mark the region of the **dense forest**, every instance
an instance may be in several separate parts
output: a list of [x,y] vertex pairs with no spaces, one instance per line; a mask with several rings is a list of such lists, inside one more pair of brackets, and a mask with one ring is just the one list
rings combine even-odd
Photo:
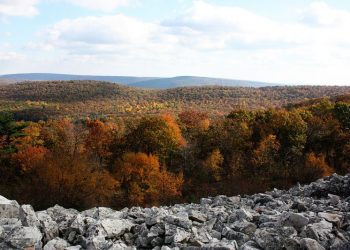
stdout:
[[223,116],[235,109],[247,109],[251,110],[266,109],[273,107],[281,107],[292,103],[304,102],[314,98],[333,97],[344,94],[350,93],[350,87],[305,86],[265,87],[260,88],[208,86],[204,87],[188,87],[160,90],[153,90],[129,87],[105,82],[83,81],[67,81],[63,82],[25,82],[20,84],[0,85],[0,111],[11,111],[17,120],[35,121],[62,118],[73,118],[71,119],[118,117],[160,114],[167,112],[178,114],[186,110],[191,109],[207,113],[211,116]]
[[[38,210],[55,204],[82,209],[94,206],[110,206],[116,208],[135,205],[147,206],[195,201],[200,197],[221,194],[229,195],[262,191],[272,188],[288,187],[299,182],[308,182],[335,172],[342,174],[350,171],[350,96],[345,96],[309,100],[305,99],[326,95],[331,96],[349,89],[344,87],[288,87],[253,89],[245,88],[189,88],[160,91],[137,90],[116,85],[97,83],[81,84],[76,83],[65,83],[63,87],[56,83],[33,83],[1,88],[2,110],[0,117],[0,193],[19,202],[33,204]],[[195,103],[202,109],[175,110],[172,114],[161,109],[154,115],[92,117],[69,117],[36,121],[18,121],[18,110],[6,109],[11,102],[21,107],[21,102],[29,100],[36,103],[64,105],[66,114],[73,114],[75,105],[83,113],[80,102],[94,112],[103,104],[113,106],[114,101],[142,103],[150,102],[148,98],[160,101]],[[218,111],[223,112],[243,99],[254,108],[247,108],[239,106],[222,116],[213,115],[215,99]],[[226,107],[225,100],[231,100],[231,104]],[[292,105],[285,105],[287,100],[292,101]],[[295,103],[300,98],[303,102]]]

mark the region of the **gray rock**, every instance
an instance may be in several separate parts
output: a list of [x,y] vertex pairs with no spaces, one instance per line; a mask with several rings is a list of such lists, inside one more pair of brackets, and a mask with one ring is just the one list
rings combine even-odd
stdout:
[[7,244],[9,248],[12,247],[18,249],[27,249],[31,248],[36,249],[41,249],[42,245],[41,238],[42,240],[42,235],[38,228],[32,227],[17,227],[19,228],[14,228],[6,237],[4,241]]
[[235,231],[243,233],[247,235],[252,236],[257,228],[257,226],[253,223],[249,222],[245,220],[239,220],[241,221],[237,221],[230,225],[230,228],[234,229]]
[[283,249],[283,240],[276,230],[275,229],[267,228],[265,229],[257,229],[254,235],[254,238],[255,240],[261,248],[268,250],[274,250]]
[[2,196],[0,196],[0,218],[19,218],[19,211],[20,207],[18,203],[15,201],[13,201],[9,200]]
[[81,249],[95,250],[100,249],[106,250],[129,249],[180,250],[211,249],[239,249],[243,250],[278,249],[292,250],[309,249],[319,249],[346,250],[350,248],[350,175],[345,176],[333,175],[304,186],[299,185],[287,191],[275,190],[262,194],[228,197],[222,195],[211,198],[202,199],[200,204],[179,204],[167,207],[149,208],[134,207],[118,211],[108,208],[94,208],[81,212],[56,206],[40,212],[34,213],[32,207],[27,205],[19,206],[17,202],[0,197],[0,249],[17,249],[28,248],[41,249],[43,242],[45,250],[54,249],[74,250]]
[[46,211],[40,211],[42,212],[37,212],[37,217],[40,223],[40,229],[43,233],[43,238],[44,242],[47,242],[57,237],[58,237],[59,233],[58,225],[57,224]]
[[185,229],[190,229],[192,225],[192,221],[189,218],[187,213],[178,213],[178,214],[165,217],[165,221],[169,223]]
[[249,241],[247,242],[238,249],[242,250],[259,250],[261,249],[257,243],[253,241]]
[[241,201],[241,197],[239,196],[231,196],[233,197],[228,197],[228,198],[231,202],[235,204],[239,204]]
[[96,250],[105,249],[109,249],[113,246],[113,242],[111,241],[106,240],[105,238],[101,236],[96,236],[98,237],[93,237],[89,239],[88,240],[86,244],[86,249],[89,250]]
[[75,231],[80,234],[84,234],[88,229],[90,225],[96,224],[97,222],[94,218],[90,217],[84,217],[83,215],[79,214],[78,214],[73,221],[70,226],[70,229]]
[[334,224],[338,227],[340,227],[342,220],[342,216],[338,214],[334,213],[320,212],[319,211],[318,216],[324,219],[329,222],[330,222]]
[[43,250],[64,250],[68,248],[70,246],[68,242],[60,238],[56,238],[51,240],[44,246]]
[[223,236],[224,237],[229,240],[235,240],[237,242],[238,246],[242,246],[243,245],[252,238],[248,235],[241,232],[237,232],[227,227],[226,226],[223,230],[222,234]]
[[301,240],[301,245],[303,249],[310,250],[325,250],[325,248],[319,244],[316,240],[308,238],[305,238]]
[[332,250],[349,250],[350,248],[350,243],[349,241],[347,242],[343,242],[335,244],[334,244],[329,248]]
[[57,224],[58,225],[59,233],[60,231],[63,235],[64,234],[68,231],[71,224],[74,220],[77,215],[78,215],[78,211],[74,209],[67,209],[62,207],[58,205],[55,205],[55,206],[46,210],[46,211]]
[[318,223],[310,224],[306,227],[306,228],[304,232],[307,237],[315,240],[320,243],[323,247],[328,247],[329,245],[330,240],[332,240],[335,236],[331,233],[332,231],[332,224],[324,220]]
[[83,248],[79,245],[75,245],[77,246],[70,246],[65,248],[64,250],[80,250]]
[[202,223],[206,221],[206,217],[202,212],[195,210],[191,210],[189,213],[189,219],[193,221],[196,221]]
[[213,201],[210,199],[206,198],[202,198],[200,201],[201,205],[208,205],[212,204]]
[[22,205],[19,210],[19,217],[23,226],[32,227],[40,227],[40,221],[39,221],[35,212],[32,206],[30,205]]
[[283,242],[284,244],[284,248],[287,250],[297,250],[301,249],[301,247],[300,240],[297,238],[285,238]]
[[309,223],[309,219],[301,214],[290,212],[283,212],[279,219],[278,224],[282,226],[292,226],[297,230],[299,231],[305,226]]
[[122,219],[105,219],[100,222],[101,227],[104,229],[107,238],[116,238],[120,236],[126,232],[130,231],[133,225],[130,221]]
[[199,245],[203,245],[205,243],[209,243],[214,238],[204,229],[206,228],[200,228],[198,229],[194,227],[192,228],[193,236],[193,240],[197,242]]
[[340,199],[340,197],[338,195],[328,194],[329,200],[330,198],[330,203],[333,205],[337,205],[339,203]]
[[236,242],[234,241],[222,241],[220,242],[215,242],[207,244],[201,247],[201,249],[206,250],[213,250],[217,249],[222,250],[238,250],[238,246]]

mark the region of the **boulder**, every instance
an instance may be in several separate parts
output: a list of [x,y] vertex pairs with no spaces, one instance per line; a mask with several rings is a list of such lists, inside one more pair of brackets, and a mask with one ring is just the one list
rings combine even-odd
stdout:
[[40,211],[42,212],[37,212],[37,217],[40,223],[40,225],[39,227],[41,231],[43,234],[43,238],[44,242],[47,242],[59,236],[59,229],[57,224],[46,211]]
[[156,207],[148,208],[134,207],[117,211],[104,207],[94,208],[81,212],[71,209],[66,209],[57,205],[44,211],[35,213],[32,207],[28,205],[19,206],[17,202],[0,197],[0,249],[37,249],[92,250],[102,249],[111,250],[121,249],[188,250],[207,249],[274,250],[294,250],[315,249],[346,250],[350,249],[350,175],[345,176],[333,175],[304,186],[299,185],[287,191],[279,190],[258,194],[231,197],[221,196],[202,199],[200,204],[181,204],[165,207]]
[[279,219],[278,224],[281,226],[291,226],[295,228],[295,229],[299,231],[309,223],[309,219],[303,215],[298,213],[288,212],[284,211],[286,212],[283,212]]
[[231,228],[238,232],[240,232],[250,236],[254,235],[254,233],[257,228],[257,226],[253,223],[249,222],[245,220],[239,220],[241,221],[237,221],[231,224],[230,227]]
[[15,201],[13,201],[9,200],[2,196],[0,196],[0,219],[5,218],[5,219],[14,218],[19,218],[20,207],[18,203]]
[[101,221],[100,224],[102,228],[105,232],[105,236],[108,238],[117,238],[122,235],[126,232],[130,231],[133,225],[129,220],[121,219],[105,219]]
[[276,230],[272,228],[265,228],[261,229],[257,229],[254,234],[254,238],[255,240],[261,248],[268,250],[274,250],[283,249],[283,240]]
[[68,242],[60,238],[56,238],[51,240],[44,246],[43,250],[64,250],[68,247],[70,246]]
[[207,220],[205,214],[202,213],[202,212],[195,210],[191,210],[189,213],[189,219],[193,221],[195,221],[201,223],[205,222]]
[[35,212],[32,206],[30,205],[22,205],[19,210],[19,217],[23,226],[32,227],[40,227],[40,221],[39,221]]
[[42,235],[38,228],[32,227],[18,227],[16,228],[15,228],[8,234],[4,240],[5,243],[7,244],[8,248],[23,249],[41,249],[42,247]]
[[341,225],[342,219],[342,215],[341,215],[334,213],[323,212],[319,212],[318,215],[320,217],[331,223],[332,223],[338,227],[342,226]]
[[213,250],[217,249],[224,250],[237,250],[239,249],[237,243],[234,241],[222,241],[220,242],[215,242],[207,244],[201,247],[201,249],[206,250]]
[[317,223],[309,224],[304,231],[302,235],[315,240],[319,243],[324,247],[326,248],[330,246],[330,241],[335,237],[332,233],[332,224],[324,220],[320,221],[322,222]]
[[68,231],[71,224],[79,213],[77,210],[73,209],[67,209],[62,207],[58,205],[55,205],[55,206],[46,210],[46,211],[55,222],[57,223],[60,234],[64,234]]
[[301,240],[301,247],[306,250],[325,250],[325,248],[319,244],[316,240],[308,238],[305,238]]

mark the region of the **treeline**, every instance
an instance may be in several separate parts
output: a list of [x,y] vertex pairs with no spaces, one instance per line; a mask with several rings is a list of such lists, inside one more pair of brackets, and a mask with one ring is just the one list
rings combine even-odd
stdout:
[[63,119],[35,122],[16,122],[11,113],[2,113],[0,117],[0,144],[1,148],[0,167],[1,184],[0,193],[21,202],[33,204],[38,210],[55,204],[82,209],[94,206],[110,206],[116,208],[137,205],[147,206],[173,203],[184,201],[195,201],[200,197],[221,194],[229,195],[262,191],[275,187],[282,188],[288,187],[298,182],[308,182],[335,172],[342,174],[350,172],[350,104],[346,102],[332,102],[327,99],[322,99],[309,105],[303,105],[287,109],[249,110],[235,110],[224,117],[210,118],[206,113],[195,111],[184,111],[177,116],[167,113],[156,116],[99,120],[87,119],[76,121]]
[[149,90],[124,86],[105,82],[83,81],[58,81],[54,82],[26,82],[19,84],[13,84],[5,86],[0,86],[0,111],[11,110],[17,119],[36,121],[68,117],[75,119],[80,119],[86,117],[94,118],[111,117],[151,114],[160,114],[166,112],[178,114],[185,110],[191,109],[209,113],[211,115],[224,115],[237,108],[254,110],[285,106],[290,103],[297,103],[315,98],[332,97],[342,94],[350,93],[350,87],[310,86],[286,86],[257,88],[239,87],[221,87],[217,86],[197,87],[188,87],[160,90]]

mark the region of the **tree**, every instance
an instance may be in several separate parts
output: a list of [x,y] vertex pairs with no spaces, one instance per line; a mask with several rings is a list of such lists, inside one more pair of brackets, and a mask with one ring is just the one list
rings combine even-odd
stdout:
[[307,139],[307,124],[302,117],[298,111],[293,111],[289,112],[285,111],[279,111],[274,113],[272,118],[271,125],[274,129],[274,133],[280,143],[280,155],[284,165],[288,171],[293,169],[290,168],[299,164],[304,151],[305,146]]
[[179,115],[180,123],[182,124],[182,128],[185,132],[187,138],[193,139],[192,137],[199,133],[208,129],[210,125],[210,121],[208,115],[205,113],[191,110],[189,111],[185,111],[180,113]]
[[115,132],[117,128],[113,123],[107,122],[109,123],[104,123],[99,120],[94,120],[92,121],[88,120],[86,125],[87,125],[88,132],[85,138],[85,148],[90,159],[96,162],[100,168],[104,167],[105,169],[107,160],[112,156],[111,145],[115,137]]
[[12,159],[19,164],[20,168],[20,169],[23,173],[28,172],[36,168],[38,165],[43,164],[43,161],[48,151],[45,147],[39,146],[29,146],[25,148],[24,148],[20,151],[12,155]]
[[146,117],[142,118],[138,125],[129,132],[126,136],[125,141],[127,146],[127,150],[133,152],[143,152],[147,154],[152,154],[158,156],[162,163],[168,161],[166,160],[171,160],[171,156],[181,147],[184,146],[185,142],[181,134],[180,130],[174,120],[168,116],[162,117]]
[[334,109],[334,113],[335,117],[339,120],[342,125],[343,129],[348,130],[350,129],[350,104],[341,102],[339,102],[335,104]]
[[181,188],[183,181],[181,175],[177,176],[168,172],[164,169],[162,169],[156,156],[150,155],[143,153],[126,153],[115,165],[114,174],[115,178],[121,183],[121,187],[124,192],[124,196],[129,205],[145,205],[158,204],[162,201],[173,200],[181,195]]
[[25,123],[17,123],[14,119],[12,114],[10,113],[5,113],[1,112],[0,115],[0,152],[3,153],[9,153],[14,152],[16,151],[16,147],[12,144],[12,141],[17,138],[20,137],[24,136],[23,129],[28,125]]
[[106,206],[121,205],[119,193],[119,183],[105,170],[97,170],[90,164],[89,160],[81,156],[75,155],[73,159],[70,155],[63,155],[47,154],[43,162],[26,175],[20,188],[26,189],[24,197],[26,203],[29,202],[40,209],[49,207],[58,204],[67,207],[73,207],[79,209],[85,209],[97,206]]
[[335,172],[334,171],[325,161],[325,157],[322,155],[316,155],[315,153],[311,152],[306,155],[304,167],[300,170],[296,178],[298,181],[306,183],[311,182],[322,177],[328,176]]
[[208,181],[210,180],[219,181],[221,180],[221,176],[223,172],[222,165],[222,164],[224,160],[223,156],[221,154],[219,149],[214,149],[205,160],[202,165],[202,171],[204,175],[204,179]]
[[258,143],[258,147],[254,150],[252,158],[252,166],[245,174],[249,176],[253,176],[260,179],[269,180],[279,174],[278,164],[280,159],[279,158],[280,143],[275,135],[269,135]]

